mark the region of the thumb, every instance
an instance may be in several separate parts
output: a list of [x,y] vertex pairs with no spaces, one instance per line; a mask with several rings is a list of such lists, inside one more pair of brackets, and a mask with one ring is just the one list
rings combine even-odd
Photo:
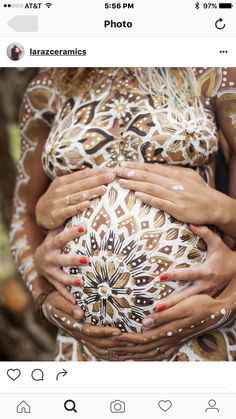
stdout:
[[158,327],[165,324],[169,323],[178,319],[180,314],[178,309],[177,306],[173,306],[175,307],[170,308],[165,311],[153,314],[149,316],[143,320],[142,325],[146,328],[150,329],[148,328]]
[[220,241],[221,240],[219,236],[214,233],[206,226],[201,226],[194,224],[190,224],[190,226],[191,230],[205,241],[207,245],[208,250],[218,245]]

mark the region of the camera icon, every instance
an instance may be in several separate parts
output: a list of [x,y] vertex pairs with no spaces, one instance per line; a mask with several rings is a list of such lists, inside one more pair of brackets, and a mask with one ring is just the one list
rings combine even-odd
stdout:
[[111,413],[125,413],[125,404],[124,402],[119,400],[116,400],[110,403],[110,409]]

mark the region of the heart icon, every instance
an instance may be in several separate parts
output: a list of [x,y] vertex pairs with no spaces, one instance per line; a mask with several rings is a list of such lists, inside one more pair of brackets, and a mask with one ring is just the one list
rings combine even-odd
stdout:
[[158,404],[159,408],[163,411],[166,412],[172,407],[172,402],[169,400],[160,400]]
[[14,381],[18,379],[20,377],[21,373],[22,372],[18,369],[9,369],[7,372],[8,377],[12,380]]

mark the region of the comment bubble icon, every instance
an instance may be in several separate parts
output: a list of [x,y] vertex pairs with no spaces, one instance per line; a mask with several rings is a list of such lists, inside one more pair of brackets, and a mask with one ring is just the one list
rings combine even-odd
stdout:
[[44,372],[40,369],[34,369],[31,374],[32,379],[35,381],[44,381]]

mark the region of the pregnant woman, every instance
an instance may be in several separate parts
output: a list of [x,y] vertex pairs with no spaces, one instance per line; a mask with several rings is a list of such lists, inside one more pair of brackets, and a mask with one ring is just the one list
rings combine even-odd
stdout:
[[[215,117],[217,116],[226,138],[234,149],[234,71],[223,69],[149,69],[109,68],[105,69],[65,69],[42,72],[28,87],[21,109],[21,126],[23,143],[16,194],[15,216],[13,221],[12,238],[17,260],[23,274],[36,294],[38,275],[34,266],[33,253],[44,237],[42,229],[36,226],[34,213],[36,202],[48,187],[48,178],[52,179],[75,171],[74,181],[79,180],[78,173],[82,173],[80,180],[89,176],[87,168],[93,171],[91,175],[99,180],[95,187],[92,178],[89,196],[84,194],[80,207],[74,202],[73,217],[69,218],[65,226],[68,242],[59,240],[65,260],[64,268],[58,280],[71,286],[71,294],[85,314],[85,321],[96,327],[113,326],[109,333],[141,332],[143,322],[168,295],[175,295],[191,285],[191,281],[176,281],[162,274],[171,269],[185,269],[204,262],[206,255],[206,243],[178,216],[170,215],[173,210],[164,210],[163,201],[168,201],[166,189],[173,190],[173,196],[185,190],[183,182],[173,183],[166,173],[160,175],[153,165],[180,165],[194,168],[210,186],[214,186],[214,158],[217,150],[218,132]],[[160,196],[156,203],[144,202],[153,192],[152,182],[147,182],[147,177],[138,185],[140,166],[117,169],[125,161],[147,163],[153,167],[148,173],[156,184],[155,193]],[[228,313],[223,306],[211,315],[213,321],[216,317],[222,346],[222,359],[229,355],[227,346],[229,340],[222,326],[228,319]],[[74,199],[73,188],[69,186],[65,199],[66,205],[71,207],[70,198]],[[81,236],[75,235],[76,227],[82,224],[86,227],[86,232],[80,227]],[[89,348],[85,344],[82,351],[90,358]],[[173,331],[167,331],[166,336],[172,337]]]

